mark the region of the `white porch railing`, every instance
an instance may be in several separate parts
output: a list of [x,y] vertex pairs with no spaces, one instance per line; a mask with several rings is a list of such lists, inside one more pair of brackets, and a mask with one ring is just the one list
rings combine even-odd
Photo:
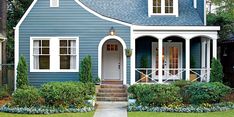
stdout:
[[[208,82],[209,80],[210,69],[204,68],[193,68],[189,70],[190,72],[190,74],[194,74],[189,76],[191,77],[189,78],[182,78],[186,76],[185,75],[186,69],[184,68],[181,68],[177,69],[162,69],[163,76],[162,79],[163,83],[172,82],[177,80],[188,79],[191,81],[197,81],[204,82]],[[158,75],[156,74],[159,70],[160,69],[152,68],[136,68],[135,71],[139,74],[135,76],[139,78],[135,83],[158,83],[159,79]]]

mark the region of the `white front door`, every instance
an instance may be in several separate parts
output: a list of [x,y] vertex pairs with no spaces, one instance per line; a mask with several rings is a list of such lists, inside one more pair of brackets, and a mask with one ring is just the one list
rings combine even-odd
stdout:
[[122,61],[122,47],[120,43],[118,41],[114,40],[109,40],[104,44],[102,49],[103,51],[102,58],[103,58],[102,62],[103,66],[102,71],[102,79],[105,80],[121,80]]
[[[174,42],[168,43],[170,42],[164,42],[163,45],[163,52],[162,59],[163,67],[162,65],[163,71],[163,79],[178,79],[183,76],[180,74],[182,66],[182,43],[180,42]],[[157,42],[153,42],[152,45],[152,68],[157,69],[158,69],[158,44]],[[158,77],[158,71],[155,71],[155,73],[153,73],[153,77],[157,79]]]

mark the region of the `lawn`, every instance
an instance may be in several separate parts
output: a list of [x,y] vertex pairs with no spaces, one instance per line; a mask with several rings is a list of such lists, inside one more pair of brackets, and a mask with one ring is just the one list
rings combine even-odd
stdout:
[[81,113],[70,113],[56,114],[41,115],[36,115],[22,114],[16,114],[6,113],[0,112],[0,117],[93,117],[94,113],[95,112]]
[[128,117],[234,117],[234,110],[228,110],[230,111],[218,112],[202,113],[173,113],[157,112],[159,113],[155,112],[130,112],[128,113]]

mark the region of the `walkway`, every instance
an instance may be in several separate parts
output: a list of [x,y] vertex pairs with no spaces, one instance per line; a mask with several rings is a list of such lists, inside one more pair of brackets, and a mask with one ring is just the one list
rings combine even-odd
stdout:
[[97,107],[96,111],[94,115],[94,117],[127,117],[127,102],[97,102]]

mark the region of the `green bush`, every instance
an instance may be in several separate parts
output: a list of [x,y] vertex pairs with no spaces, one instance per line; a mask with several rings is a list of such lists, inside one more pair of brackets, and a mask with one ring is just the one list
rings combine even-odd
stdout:
[[84,83],[88,82],[92,82],[93,81],[92,78],[92,65],[91,56],[87,55],[89,56],[87,56],[81,61],[80,76],[80,81]]
[[193,104],[210,103],[214,103],[219,102],[221,98],[225,96],[226,94],[230,93],[231,89],[230,87],[224,85],[224,84],[218,82],[206,83],[202,83],[198,82],[187,86],[185,89],[185,93],[189,96],[189,102]]
[[24,86],[28,86],[29,82],[28,81],[28,67],[24,56],[20,56],[20,57],[17,68],[17,82],[16,80],[17,84],[17,88],[22,88]]
[[39,105],[40,104],[39,100],[40,102],[40,94],[38,89],[33,87],[27,86],[22,87],[21,89],[19,88],[13,93],[12,98],[13,99],[12,102],[13,105],[21,107],[30,107]]
[[186,86],[190,85],[194,82],[183,80],[179,80],[172,83],[172,85],[174,85],[178,87],[183,88]]
[[77,108],[84,107],[85,105],[85,101],[89,99],[94,95],[95,91],[95,89],[94,84],[90,83],[69,82],[68,82],[49,82],[51,83],[44,84],[41,88],[41,93],[43,98],[45,99],[46,105],[50,106],[61,107],[61,106],[66,108],[70,106],[76,106]]
[[10,96],[9,91],[10,93],[9,87],[8,89],[7,85],[3,86],[0,86],[0,99],[2,99],[2,98]]
[[178,103],[182,102],[182,99],[179,93],[180,90],[179,87],[177,87],[173,85],[155,84],[137,84],[139,85],[134,85],[129,87],[128,92],[134,96],[132,97],[136,97],[136,103],[145,106],[160,106],[167,105],[173,103]]
[[223,69],[222,65],[219,60],[218,60],[214,58],[212,59],[211,68],[211,76],[209,77],[211,77],[210,81],[213,82],[223,82]]

